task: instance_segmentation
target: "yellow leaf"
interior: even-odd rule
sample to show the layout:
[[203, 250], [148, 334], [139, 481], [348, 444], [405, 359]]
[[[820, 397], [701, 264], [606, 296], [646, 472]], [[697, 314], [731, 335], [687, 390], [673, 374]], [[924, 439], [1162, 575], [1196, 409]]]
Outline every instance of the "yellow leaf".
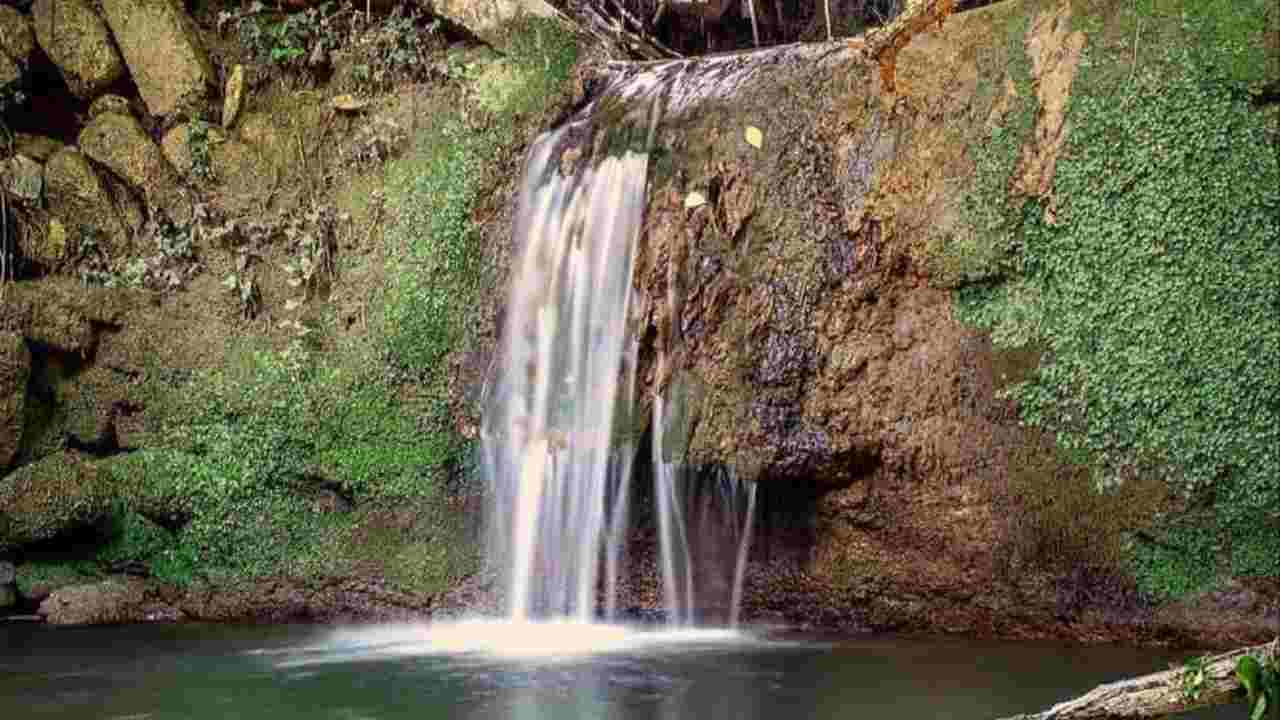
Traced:
[[701, 192], [693, 191], [686, 196], [684, 203], [684, 207], [687, 209], [691, 209], [699, 207], [706, 204], [707, 201], [705, 196]]
[[763, 133], [757, 126], [748, 125], [745, 130], [745, 138], [747, 143], [758, 149], [762, 147], [763, 139]]

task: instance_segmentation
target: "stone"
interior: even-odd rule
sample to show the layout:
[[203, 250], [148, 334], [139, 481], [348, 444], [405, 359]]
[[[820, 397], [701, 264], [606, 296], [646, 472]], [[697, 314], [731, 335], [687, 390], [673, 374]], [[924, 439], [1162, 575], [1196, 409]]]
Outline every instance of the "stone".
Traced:
[[103, 0], [104, 13], [147, 108], [153, 115], [164, 116], [199, 108], [205, 101], [208, 89], [215, 79], [214, 71], [197, 29], [178, 0]]
[[50, 137], [25, 133], [16, 133], [14, 140], [14, 149], [16, 153], [28, 156], [43, 164], [48, 161], [50, 157], [67, 146], [63, 143]]
[[40, 199], [43, 187], [43, 168], [38, 162], [22, 154], [18, 154], [0, 163], [0, 172], [5, 190], [14, 198], [27, 203], [35, 203]]
[[38, 258], [45, 261], [57, 261], [66, 256], [68, 241], [74, 242], [76, 233], [86, 229], [97, 235], [104, 251], [112, 258], [127, 254], [132, 247], [132, 235], [121, 219], [106, 183], [84, 154], [73, 148], [66, 148], [50, 158], [45, 168], [46, 195], [51, 213], [60, 227], [50, 224], [44, 257]]
[[0, 610], [4, 610], [17, 604], [17, 597], [16, 588], [11, 584], [0, 584]]
[[0, 561], [0, 585], [10, 585], [14, 583], [16, 579], [16, 569], [13, 563], [8, 561]]
[[243, 106], [245, 82], [245, 73], [243, 65], [237, 64], [233, 69], [226, 83], [224, 94], [224, 100], [222, 120], [222, 127], [229, 130], [234, 124]]
[[99, 467], [84, 456], [69, 451], [56, 453], [21, 467], [0, 480], [0, 551], [48, 540], [90, 527], [105, 518], [112, 508], [113, 497], [108, 480]]
[[61, 73], [73, 93], [83, 99], [91, 99], [125, 76], [125, 65], [113, 42], [107, 25], [87, 0], [36, 0], [32, 8], [36, 40]]
[[[184, 123], [174, 127], [165, 134], [161, 142], [162, 151], [171, 165], [183, 176], [191, 176], [196, 169], [195, 153], [193, 145], [194, 123]], [[195, 142], [204, 142], [207, 161], [212, 165], [213, 148], [227, 141], [226, 135], [221, 129], [206, 125], [204, 138]], [[206, 170], [212, 172], [212, 166]]]
[[89, 111], [90, 119], [95, 118], [104, 113], [109, 112], [114, 112], [126, 115], [132, 114], [128, 100], [120, 95], [112, 94], [106, 94], [96, 99], [91, 105]]
[[49, 624], [64, 625], [75, 625], [137, 622], [147, 620], [150, 613], [147, 582], [143, 579], [125, 576], [115, 576], [99, 582], [74, 585], [55, 590], [40, 603], [38, 611]]
[[79, 144], [85, 155], [101, 164], [142, 192], [149, 205], [160, 209], [174, 222], [181, 225], [190, 222], [192, 215], [192, 205], [180, 186], [177, 174], [158, 145], [151, 139], [135, 117], [114, 112], [107, 112], [93, 119], [80, 133]]
[[23, 77], [23, 68], [7, 55], [0, 51], [0, 88], [8, 87], [9, 85], [18, 83]]
[[27, 63], [36, 46], [35, 37], [29, 19], [12, 7], [5, 5], [0, 5], [0, 51], [19, 63], [23, 64]]
[[487, 42], [494, 44], [501, 40], [500, 27], [505, 23], [523, 16], [533, 16], [553, 19], [558, 13], [546, 0], [441, 0], [433, 5], [433, 11], [438, 15], [454, 21]]
[[14, 332], [0, 332], [0, 468], [7, 467], [12, 461], [17, 451], [22, 433], [27, 385], [31, 367], [31, 354], [21, 335]]

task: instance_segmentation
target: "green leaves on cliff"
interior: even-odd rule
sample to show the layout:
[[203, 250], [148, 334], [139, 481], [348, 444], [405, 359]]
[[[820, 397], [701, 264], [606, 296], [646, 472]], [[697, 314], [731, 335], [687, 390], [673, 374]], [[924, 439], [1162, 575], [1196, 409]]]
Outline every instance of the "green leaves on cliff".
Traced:
[[[1154, 596], [1175, 596], [1207, 587], [1221, 574], [1280, 576], [1280, 253], [1280, 163], [1270, 145], [1266, 116], [1250, 107], [1243, 83], [1254, 75], [1243, 60], [1253, 55], [1236, 42], [1216, 48], [1165, 49], [1158, 62], [1131, 70], [1121, 82], [1093, 82], [1105, 59], [1087, 56], [1070, 108], [1070, 136], [1055, 177], [1056, 223], [1046, 224], [1042, 206], [1030, 204], [1015, 227], [1018, 272], [1003, 284], [972, 285], [958, 291], [958, 308], [965, 319], [992, 329], [997, 340], [1011, 346], [1033, 341], [1048, 347], [1047, 360], [1032, 379], [1015, 390], [1027, 421], [1055, 430], [1060, 447], [1092, 458], [1105, 485], [1156, 474], [1180, 489], [1190, 511], [1169, 518], [1150, 534], [1133, 540], [1134, 559], [1143, 587]], [[1233, 33], [1228, 12], [1215, 32]]]

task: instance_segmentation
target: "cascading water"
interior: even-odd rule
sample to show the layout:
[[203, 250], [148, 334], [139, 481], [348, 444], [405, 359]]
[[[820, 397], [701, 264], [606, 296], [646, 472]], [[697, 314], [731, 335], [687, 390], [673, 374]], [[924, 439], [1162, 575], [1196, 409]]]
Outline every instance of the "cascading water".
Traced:
[[[515, 243], [521, 254], [514, 267], [499, 364], [488, 391], [482, 439], [490, 496], [488, 549], [490, 562], [503, 579], [509, 619], [569, 618], [583, 623], [614, 616], [626, 538], [635, 429], [633, 420], [638, 333], [645, 309], [633, 307], [632, 272], [644, 216], [649, 147], [658, 117], [653, 103], [644, 149], [627, 148], [598, 159], [582, 156], [589, 119], [546, 134], [535, 143], [527, 163], [516, 214]], [[721, 619], [736, 622], [754, 495], [744, 484], [719, 478], [712, 493], [693, 492], [689, 474], [663, 448], [673, 431], [665, 429], [663, 397], [654, 397], [653, 466], [663, 580], [669, 623], [690, 624], [703, 602], [725, 609]], [[693, 503], [715, 497], [715, 510], [697, 509]]]
[[490, 555], [506, 578], [508, 610], [512, 619], [566, 616], [589, 622], [596, 615], [602, 552], [610, 595], [616, 579], [625, 524], [632, 447], [612, 437], [616, 412], [630, 408], [634, 384], [636, 339], [627, 326], [632, 264], [643, 211], [647, 155], [632, 151], [609, 157], [565, 178], [551, 157], [570, 127], [542, 137], [530, 155], [517, 211], [516, 232], [522, 255], [513, 273], [500, 370], [485, 419], [482, 438], [491, 488]]

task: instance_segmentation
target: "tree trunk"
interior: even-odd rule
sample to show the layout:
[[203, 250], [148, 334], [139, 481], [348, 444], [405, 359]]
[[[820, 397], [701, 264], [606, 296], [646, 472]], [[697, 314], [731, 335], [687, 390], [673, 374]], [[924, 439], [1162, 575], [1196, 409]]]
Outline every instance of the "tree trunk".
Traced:
[[1237, 661], [1245, 655], [1276, 658], [1280, 641], [1236, 650], [1204, 659], [1202, 681], [1193, 684], [1191, 670], [1179, 668], [1102, 685], [1079, 697], [1058, 704], [1043, 712], [1014, 716], [1002, 720], [1071, 720], [1137, 718], [1156, 718], [1209, 706], [1239, 702], [1240, 683], [1235, 673]]

